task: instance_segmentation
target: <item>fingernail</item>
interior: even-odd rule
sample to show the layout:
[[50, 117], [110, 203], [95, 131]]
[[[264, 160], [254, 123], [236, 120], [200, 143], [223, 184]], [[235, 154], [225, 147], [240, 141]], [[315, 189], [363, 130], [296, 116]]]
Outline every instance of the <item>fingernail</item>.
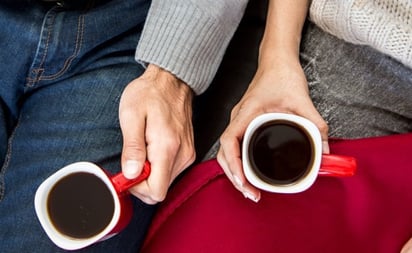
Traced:
[[251, 200], [256, 203], [260, 200], [260, 193], [259, 196], [256, 196], [252, 194], [249, 192], [246, 191], [244, 192], [243, 193], [245, 197], [246, 198]]
[[124, 176], [129, 179], [133, 179], [135, 178], [141, 173], [142, 167], [138, 161], [132, 160], [127, 160], [123, 172]]

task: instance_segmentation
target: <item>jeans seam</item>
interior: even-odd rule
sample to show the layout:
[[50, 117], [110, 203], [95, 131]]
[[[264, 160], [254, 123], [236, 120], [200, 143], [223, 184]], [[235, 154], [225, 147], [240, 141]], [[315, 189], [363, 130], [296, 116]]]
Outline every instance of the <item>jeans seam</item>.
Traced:
[[5, 160], [1, 169], [0, 174], [0, 203], [3, 199], [5, 194], [6, 181], [5, 183], [5, 176], [8, 166], [9, 166], [12, 154], [12, 145], [15, 135], [16, 131], [18, 128], [20, 124], [20, 119], [18, 119], [16, 125], [13, 130], [8, 140], [6, 156], [5, 154]]
[[73, 54], [67, 58], [62, 68], [56, 73], [52, 75], [45, 76], [41, 76], [39, 80], [52, 80], [59, 77], [65, 73], [77, 55], [79, 54], [81, 46], [83, 42], [85, 21], [85, 15], [83, 14], [79, 16], [77, 26], [77, 34], [76, 38], [75, 47]]
[[[47, 36], [45, 42], [45, 48], [39, 65], [31, 70], [32, 73], [35, 74], [35, 77], [27, 77], [28, 86], [33, 86], [34, 83], [44, 80], [44, 81], [51, 80], [55, 79], [63, 75], [68, 69], [72, 62], [79, 53], [83, 41], [85, 25], [85, 14], [81, 14], [78, 18], [77, 27], [77, 32], [75, 42], [75, 47], [73, 52], [65, 61], [61, 69], [54, 74], [50, 75], [42, 75], [45, 71], [44, 64], [45, 64], [50, 44], [50, 39], [52, 31], [52, 27], [55, 23], [55, 15], [52, 15], [50, 24], [48, 24], [47, 29]], [[50, 11], [54, 11], [54, 10], [61, 7], [56, 7]]]
[[[28, 86], [32, 86], [35, 83], [39, 81], [41, 76], [44, 71], [43, 65], [46, 59], [47, 53], [49, 48], [49, 44], [51, 35], [51, 30], [52, 25], [54, 25], [56, 15], [55, 13], [55, 9], [57, 8], [53, 8], [45, 15], [49, 16], [44, 20], [44, 25], [47, 25], [47, 34], [45, 42], [45, 47], [43, 52], [41, 53], [43, 54], [39, 64], [38, 67], [33, 66], [35, 67], [31, 70], [31, 73], [36, 75], [33, 77], [29, 77], [27, 78]], [[37, 47], [41, 48], [42, 40], [40, 37], [39, 46]], [[46, 24], [48, 23], [46, 21], [49, 17], [51, 19], [50, 24]], [[35, 57], [37, 57], [38, 50]], [[50, 14], [53, 13], [53, 15]]]

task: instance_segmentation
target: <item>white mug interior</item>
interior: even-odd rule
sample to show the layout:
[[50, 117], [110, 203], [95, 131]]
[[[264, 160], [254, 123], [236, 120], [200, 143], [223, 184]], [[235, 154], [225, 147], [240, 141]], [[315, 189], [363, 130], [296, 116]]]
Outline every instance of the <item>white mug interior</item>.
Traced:
[[[35, 210], [38, 218], [44, 230], [53, 243], [59, 247], [66, 250], [74, 250], [83, 248], [99, 241], [105, 240], [114, 235], [110, 233], [116, 225], [120, 216], [120, 203], [115, 190], [109, 178], [104, 171], [94, 164], [89, 162], [78, 162], [69, 165], [59, 170], [53, 174], [42, 183], [37, 190], [35, 196]], [[89, 238], [81, 239], [77, 238], [73, 238], [63, 234], [57, 230], [50, 219], [47, 209], [47, 201], [49, 192], [59, 179], [76, 172], [86, 172], [91, 173], [97, 176], [107, 185], [111, 192], [114, 200], [114, 213], [112, 219], [103, 231]]]
[[[245, 176], [249, 183], [262, 190], [275, 193], [296, 193], [304, 191], [310, 187], [315, 181], [319, 172], [322, 154], [322, 144], [320, 132], [314, 123], [305, 118], [295, 115], [283, 113], [267, 113], [258, 116], [250, 122], [244, 135], [242, 146], [242, 163]], [[252, 135], [260, 126], [272, 121], [279, 121], [279, 120], [291, 122], [298, 125], [306, 131], [313, 145], [312, 152], [313, 159], [312, 164], [305, 175], [294, 183], [285, 185], [269, 183], [263, 180], [255, 173], [249, 160], [249, 146]]]

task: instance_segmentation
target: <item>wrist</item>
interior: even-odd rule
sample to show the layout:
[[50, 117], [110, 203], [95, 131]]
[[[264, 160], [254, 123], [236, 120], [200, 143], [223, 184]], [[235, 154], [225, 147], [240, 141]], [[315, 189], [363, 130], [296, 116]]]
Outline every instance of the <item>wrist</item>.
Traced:
[[181, 98], [192, 99], [193, 95], [193, 91], [187, 84], [170, 72], [158, 66], [150, 63], [141, 77], [141, 79], [150, 81], [156, 88], [164, 93], [173, 95]]
[[281, 69], [298, 70], [300, 71], [302, 67], [301, 67], [299, 56], [298, 52], [296, 54], [286, 50], [285, 51], [281, 50], [274, 50], [270, 52], [267, 52], [259, 58], [258, 65], [258, 71], [263, 72], [277, 72]]

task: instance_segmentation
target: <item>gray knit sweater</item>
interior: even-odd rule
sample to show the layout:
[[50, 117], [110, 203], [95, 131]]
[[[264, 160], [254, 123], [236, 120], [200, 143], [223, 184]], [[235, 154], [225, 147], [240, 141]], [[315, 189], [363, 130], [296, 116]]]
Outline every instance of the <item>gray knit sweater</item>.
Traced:
[[136, 51], [136, 60], [143, 63], [153, 63], [169, 71], [188, 84], [197, 95], [206, 90], [213, 78], [222, 59], [227, 46], [235, 31], [243, 15], [248, 0], [153, 0], [139, 44]]

